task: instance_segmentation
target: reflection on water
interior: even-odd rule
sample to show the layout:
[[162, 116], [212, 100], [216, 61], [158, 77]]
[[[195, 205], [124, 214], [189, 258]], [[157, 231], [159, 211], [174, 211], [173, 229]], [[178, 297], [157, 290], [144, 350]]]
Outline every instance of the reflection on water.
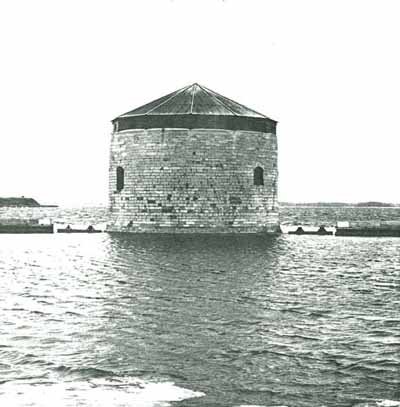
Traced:
[[2, 302], [0, 331], [0, 402], [14, 398], [14, 405], [45, 405], [37, 394], [63, 394], [55, 403], [59, 406], [92, 405], [129, 406], [165, 406], [182, 399], [185, 406], [285, 405], [290, 406], [351, 406], [368, 399], [400, 399], [400, 279], [399, 240], [393, 239], [282, 236], [278, 238], [250, 236], [130, 236], [129, 235], [0, 235], [0, 297]]

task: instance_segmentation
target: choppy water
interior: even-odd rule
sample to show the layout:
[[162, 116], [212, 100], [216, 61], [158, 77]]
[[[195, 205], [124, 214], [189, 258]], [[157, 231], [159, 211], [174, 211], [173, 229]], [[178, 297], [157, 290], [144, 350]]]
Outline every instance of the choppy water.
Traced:
[[[0, 406], [144, 406], [232, 407], [245, 406], [352, 406], [374, 400], [400, 400], [400, 239], [302, 236], [281, 236], [277, 238], [192, 236], [176, 237], [56, 234], [52, 235], [0, 235]], [[103, 218], [101, 211], [97, 217], [92, 213], [91, 224]]]

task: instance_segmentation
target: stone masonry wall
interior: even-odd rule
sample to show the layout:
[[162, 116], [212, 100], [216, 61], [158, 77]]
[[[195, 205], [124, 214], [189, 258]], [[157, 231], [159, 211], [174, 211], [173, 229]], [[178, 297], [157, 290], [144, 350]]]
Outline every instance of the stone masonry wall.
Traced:
[[[275, 134], [258, 132], [204, 129], [157, 129], [137, 130], [113, 132], [110, 153], [109, 196], [111, 219], [108, 230], [130, 232], [195, 232], [234, 233], [277, 232], [279, 225], [277, 195], [277, 143]], [[264, 185], [256, 186], [253, 181], [253, 171], [258, 165], [264, 169]], [[118, 166], [124, 167], [124, 189], [117, 191], [116, 170]]]

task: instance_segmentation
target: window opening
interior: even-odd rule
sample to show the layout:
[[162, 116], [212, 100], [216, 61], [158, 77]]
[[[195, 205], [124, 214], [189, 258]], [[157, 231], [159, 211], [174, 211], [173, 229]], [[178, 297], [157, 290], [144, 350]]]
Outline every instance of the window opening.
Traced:
[[264, 184], [263, 172], [264, 172], [263, 168], [259, 166], [254, 169], [254, 185], [259, 186]]
[[124, 187], [124, 171], [123, 167], [119, 166], [116, 169], [116, 178], [117, 176], [116, 185], [117, 191], [120, 192]]

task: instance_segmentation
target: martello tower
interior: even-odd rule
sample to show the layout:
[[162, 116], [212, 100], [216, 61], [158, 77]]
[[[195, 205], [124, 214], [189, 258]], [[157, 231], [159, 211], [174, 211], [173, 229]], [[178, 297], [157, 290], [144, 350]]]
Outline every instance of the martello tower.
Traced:
[[277, 152], [276, 121], [271, 119], [198, 84], [193, 84], [122, 115], [113, 120], [109, 175], [109, 199], [111, 218], [108, 230], [112, 232], [197, 233], [276, 233], [279, 228], [277, 193]]

